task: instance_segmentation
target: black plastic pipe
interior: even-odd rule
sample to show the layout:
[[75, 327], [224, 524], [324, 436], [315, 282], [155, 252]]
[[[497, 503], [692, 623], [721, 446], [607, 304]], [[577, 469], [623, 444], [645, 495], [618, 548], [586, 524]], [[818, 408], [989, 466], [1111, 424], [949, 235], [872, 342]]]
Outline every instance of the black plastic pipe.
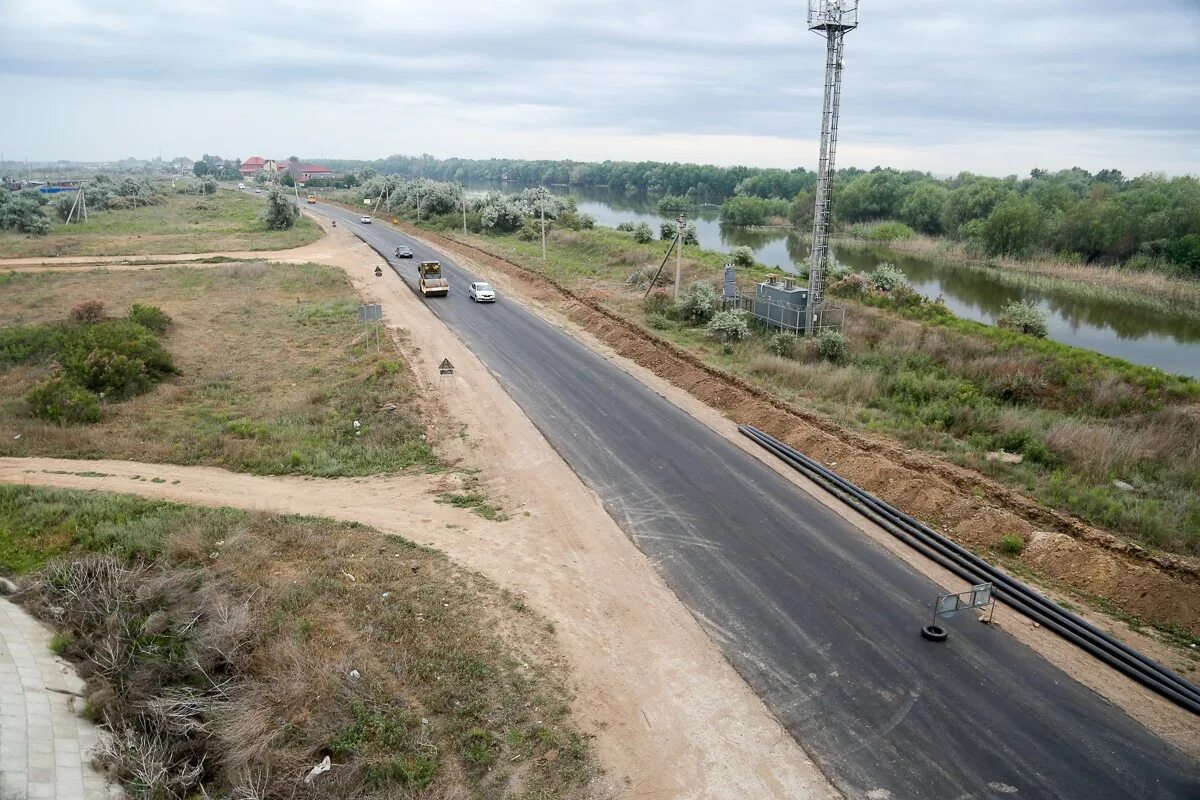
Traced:
[[760, 431], [746, 426], [755, 432], [753, 436], [763, 444], [768, 445], [786, 460], [799, 462], [825, 479], [847, 486], [855, 501], [866, 504], [907, 528], [913, 534], [947, 549], [951, 555], [990, 580], [1017, 595], [1017, 599], [1033, 604], [1047, 613], [1060, 618], [1064, 625], [1075, 630], [1080, 635], [1097, 637], [1103, 647], [1115, 651], [1115, 656], [1125, 661], [1136, 661], [1156, 672], [1161, 680], [1174, 685], [1177, 690], [1200, 702], [1200, 691], [1170, 670], [1100, 630], [961, 547], [951, 540], [830, 471], [818, 462]]
[[[995, 595], [1010, 605], [1118, 670], [1180, 704], [1200, 714], [1200, 704], [1196, 703], [1189, 685], [1181, 681], [1182, 686], [1170, 679], [1174, 675], [1147, 674], [1144, 664], [1139, 664], [1136, 651], [1131, 651], [1134, 657], [1124, 657], [1096, 644], [1085, 635], [1071, 629], [1059, 615], [1037, 603], [1031, 604], [1021, 595], [1008, 591], [1012, 588], [1028, 588], [1010, 579], [996, 582]], [[961, 577], [974, 583], [979, 581], [978, 573], [969, 568], [949, 549], [921, 538], [914, 538], [913, 531], [900, 529], [891, 520], [868, 507], [859, 506], [859, 511], [870, 519], [932, 559]], [[786, 453], [779, 451], [768, 442], [758, 442], [790, 462], [792, 466], [816, 481], [825, 484], [824, 476], [788, 458]], [[857, 498], [842, 496], [849, 504], [858, 505]], [[828, 487], [841, 496], [845, 493], [835, 487]], [[1033, 595], [1048, 605], [1054, 605], [1038, 595]]]
[[844, 500], [890, 533], [957, 575], [973, 583], [986, 579], [994, 584], [997, 598], [1126, 675], [1194, 713], [1200, 714], [1200, 690], [1170, 670], [1105, 633], [969, 552], [947, 538], [832, 472], [795, 449], [751, 426], [738, 426], [741, 432]]

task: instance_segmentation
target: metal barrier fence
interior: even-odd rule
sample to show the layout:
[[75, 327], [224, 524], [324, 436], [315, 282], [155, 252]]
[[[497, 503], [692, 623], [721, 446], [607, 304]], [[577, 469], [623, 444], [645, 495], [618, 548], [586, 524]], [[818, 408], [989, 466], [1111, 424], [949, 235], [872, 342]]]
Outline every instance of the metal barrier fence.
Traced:
[[[737, 292], [734, 296], [722, 298], [722, 310], [740, 310], [769, 327], [799, 335], [804, 332], [806, 307], [788, 303], [782, 303], [761, 295], [743, 292]], [[844, 325], [845, 307], [823, 303], [818, 308], [814, 323], [814, 332], [818, 333], [824, 330], [840, 331]]]

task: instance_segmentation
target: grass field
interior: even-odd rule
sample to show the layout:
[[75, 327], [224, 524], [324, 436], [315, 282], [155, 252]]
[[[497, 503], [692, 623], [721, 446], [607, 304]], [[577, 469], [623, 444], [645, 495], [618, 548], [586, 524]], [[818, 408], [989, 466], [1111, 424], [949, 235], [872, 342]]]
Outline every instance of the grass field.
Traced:
[[[114, 730], [119, 746], [101, 751], [100, 760], [136, 797], [447, 798], [454, 797], [587, 798], [596, 766], [588, 742], [571, 721], [571, 694], [551, 627], [510, 594], [479, 575], [460, 569], [440, 553], [359, 525], [322, 519], [181, 506], [115, 494], [0, 485], [0, 570], [27, 574], [24, 603], [44, 618], [56, 606], [54, 648], [80, 664], [88, 682], [85, 711]], [[335, 768], [307, 785], [303, 776], [327, 754]]]
[[[836, 363], [821, 359], [813, 346], [797, 341], [792, 354], [780, 357], [769, 349], [771, 333], [757, 329], [748, 341], [727, 346], [711, 338], [703, 328], [643, 314], [641, 290], [624, 285], [631, 272], [661, 263], [666, 244], [637, 245], [628, 235], [607, 229], [551, 232], [549, 260], [541, 260], [539, 241], [523, 241], [514, 235], [460, 235], [447, 223], [440, 231], [580, 289], [615, 311], [671, 341], [797, 405], [821, 411], [844, 426], [888, 434], [908, 446], [935, 452], [1021, 489], [1047, 504], [1155, 548], [1195, 555], [1200, 548], [1200, 383], [1084, 350], [953, 317], [940, 306], [878, 307], [847, 300], [846, 355]], [[683, 284], [699, 279], [718, 284], [725, 255], [689, 247], [685, 252]], [[985, 454], [1003, 449], [1022, 458], [1020, 465], [987, 459]], [[741, 270], [749, 278], [765, 270]]]
[[78, 273], [20, 273], [4, 275], [0, 294], [0, 319], [11, 326], [61, 322], [75, 302], [99, 298], [112, 315], [123, 315], [134, 301], [159, 306], [174, 319], [163, 340], [180, 373], [147, 393], [119, 403], [105, 404], [100, 423], [64, 426], [29, 418], [23, 395], [51, 368], [46, 362], [20, 364], [0, 374], [0, 456], [110, 457], [153, 462], [212, 465], [262, 474], [357, 475], [435, 466], [436, 460], [424, 441], [424, 429], [407, 366], [394, 352], [365, 349], [352, 342], [363, 330], [356, 316], [358, 301], [342, 271], [318, 265], [270, 265], [247, 263], [204, 268], [178, 267], [151, 270]]
[[273, 250], [297, 247], [317, 240], [321, 234], [320, 227], [303, 215], [292, 230], [270, 231], [258, 218], [265, 202], [255, 195], [220, 189], [215, 195], [165, 194], [163, 204], [128, 210], [91, 212], [88, 222], [67, 225], [56, 220], [47, 236], [30, 236], [8, 232], [0, 233], [0, 258], [49, 256], [174, 254], [250, 250]]

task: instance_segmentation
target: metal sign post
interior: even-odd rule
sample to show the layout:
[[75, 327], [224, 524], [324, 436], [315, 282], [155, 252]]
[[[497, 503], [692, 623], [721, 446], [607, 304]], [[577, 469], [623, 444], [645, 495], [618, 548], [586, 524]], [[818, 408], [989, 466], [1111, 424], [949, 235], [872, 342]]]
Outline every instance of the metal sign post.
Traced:
[[989, 582], [973, 586], [965, 592], [939, 594], [933, 605], [931, 622], [922, 628], [921, 635], [932, 641], [944, 641], [948, 635], [946, 629], [938, 624], [939, 619], [949, 619], [961, 611], [979, 608], [988, 608], [988, 614], [984, 622], [990, 624], [993, 620], [995, 603], [992, 583]]
[[366, 326], [367, 344], [369, 350], [372, 333], [375, 341], [376, 349], [380, 348], [379, 329], [382, 318], [382, 307], [378, 304], [359, 305], [358, 317]]

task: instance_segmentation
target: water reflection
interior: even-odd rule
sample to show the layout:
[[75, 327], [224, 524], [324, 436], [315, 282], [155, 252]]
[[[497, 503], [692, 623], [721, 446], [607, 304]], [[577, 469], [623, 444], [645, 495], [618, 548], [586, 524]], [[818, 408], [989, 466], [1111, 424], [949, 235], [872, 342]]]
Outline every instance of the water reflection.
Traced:
[[[1185, 316], [1129, 307], [1116, 299], [1083, 298], [1064, 292], [1012, 286], [982, 270], [961, 268], [918, 257], [874, 249], [842, 248], [836, 253], [839, 260], [859, 271], [868, 271], [886, 259], [902, 269], [918, 291], [930, 297], [941, 295], [949, 308], [960, 317], [993, 324], [1004, 305], [1015, 299], [1030, 301], [1046, 311], [1051, 339], [1170, 371], [1200, 377], [1200, 323]], [[720, 225], [718, 206], [701, 206], [691, 215], [701, 247], [726, 252], [738, 246], [752, 247], [757, 261], [793, 274], [808, 255], [807, 238], [792, 230], [739, 228]], [[580, 210], [594, 216], [599, 224], [611, 227], [623, 222], [647, 222], [657, 232], [661, 219], [656, 211], [657, 198], [643, 194], [628, 194], [601, 188], [561, 187], [549, 187], [557, 193], [575, 196]], [[481, 184], [469, 188], [519, 191], [522, 187], [508, 183], [501, 187]]]

